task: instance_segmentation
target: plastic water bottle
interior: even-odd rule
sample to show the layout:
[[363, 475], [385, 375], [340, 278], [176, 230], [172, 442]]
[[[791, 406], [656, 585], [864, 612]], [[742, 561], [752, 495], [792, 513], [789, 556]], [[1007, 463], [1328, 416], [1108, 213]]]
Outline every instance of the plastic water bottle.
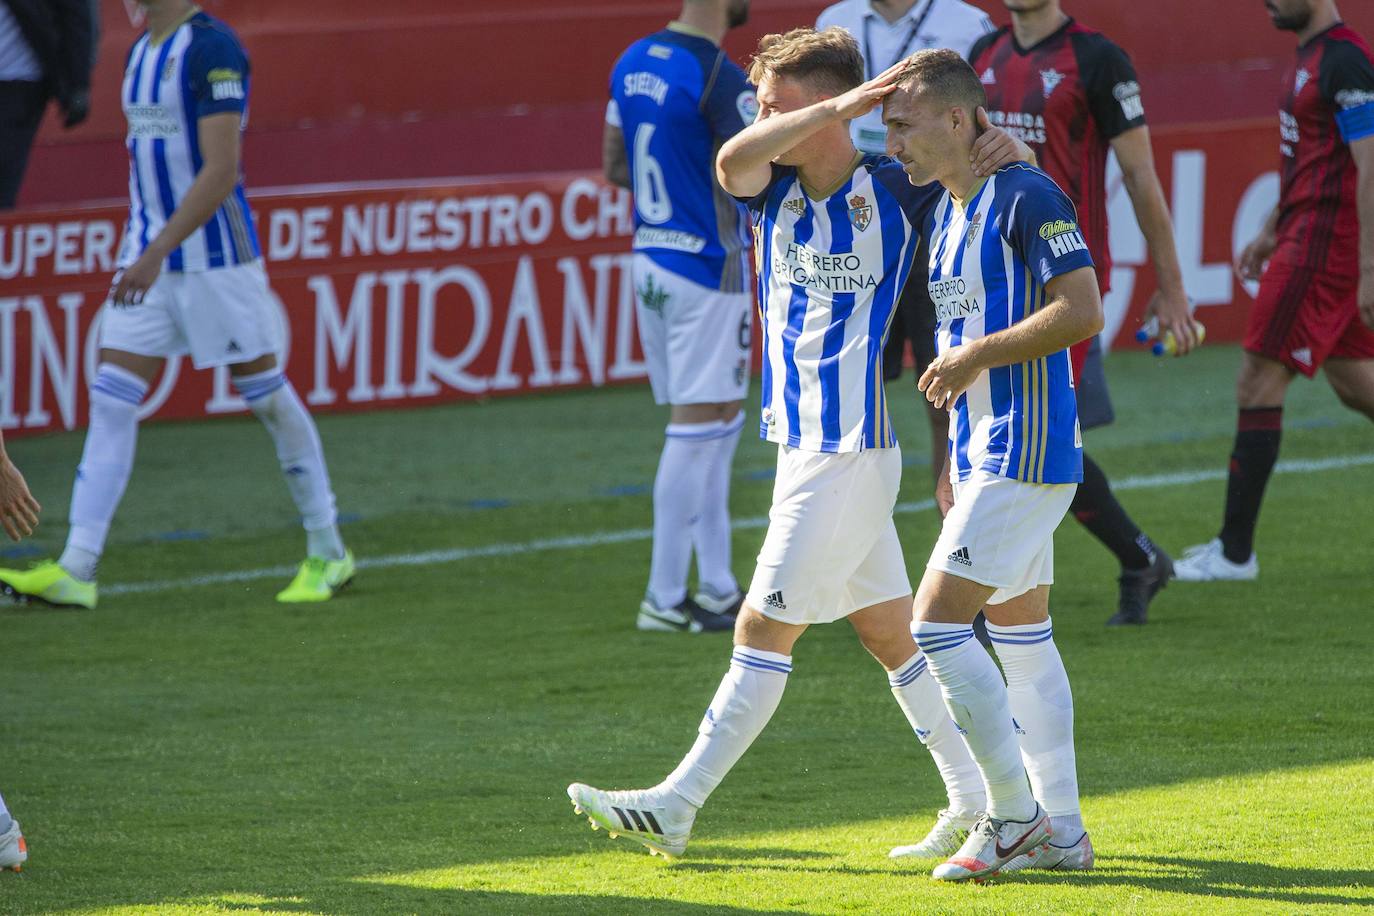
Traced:
[[[1165, 331], [1163, 337], [1154, 341], [1150, 351], [1156, 356], [1168, 355], [1173, 356], [1177, 354], [1178, 348], [1177, 342], [1171, 331]], [[1136, 332], [1136, 340], [1140, 343], [1145, 343], [1158, 336], [1159, 328], [1159, 323], [1157, 318], [1153, 317]], [[1206, 330], [1204, 325], [1199, 321], [1192, 319], [1197, 345], [1201, 345], [1205, 340]]]

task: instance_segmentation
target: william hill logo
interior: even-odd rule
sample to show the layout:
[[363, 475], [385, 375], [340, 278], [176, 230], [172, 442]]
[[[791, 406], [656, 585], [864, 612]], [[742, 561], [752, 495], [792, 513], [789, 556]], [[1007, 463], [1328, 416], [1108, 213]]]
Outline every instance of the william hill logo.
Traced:
[[1047, 241], [1057, 236], [1072, 232], [1078, 229], [1077, 225], [1074, 221], [1054, 220], [1054, 221], [1043, 223], [1039, 229], [1039, 234], [1042, 239]]

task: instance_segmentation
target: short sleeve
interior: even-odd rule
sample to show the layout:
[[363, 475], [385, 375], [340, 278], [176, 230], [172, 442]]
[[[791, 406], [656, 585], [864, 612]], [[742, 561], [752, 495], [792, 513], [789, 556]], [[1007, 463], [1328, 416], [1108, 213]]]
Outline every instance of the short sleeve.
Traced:
[[721, 140], [728, 140], [749, 124], [753, 123], [758, 113], [758, 104], [754, 89], [748, 82], [743, 71], [721, 53], [717, 60], [716, 73], [702, 101], [702, 109], [709, 122], [714, 136]]
[[1103, 138], [1109, 141], [1130, 129], [1142, 126], [1146, 123], [1140, 87], [1134, 66], [1126, 52], [1113, 43], [1096, 35], [1097, 39], [1083, 49], [1090, 60], [1084, 61], [1085, 91], [1089, 108]]
[[605, 123], [611, 126], [618, 128], [622, 127], [622, 122], [618, 104], [616, 100], [613, 98], [608, 101], [605, 116]]
[[1321, 61], [1320, 90], [1324, 98], [1335, 107], [1337, 125], [1343, 140], [1348, 143], [1374, 134], [1374, 65], [1364, 50], [1351, 42], [1333, 41], [1327, 48]]
[[196, 43], [187, 59], [187, 74], [199, 117], [229, 112], [242, 114], [247, 108], [249, 65], [247, 57], [238, 41], [230, 33], [208, 28], [197, 36]]
[[1070, 199], [1044, 174], [1036, 172], [1016, 180], [1010, 206], [1007, 240], [1044, 284], [1056, 277], [1084, 267], [1093, 268], [1093, 262], [1077, 221], [1076, 212]]

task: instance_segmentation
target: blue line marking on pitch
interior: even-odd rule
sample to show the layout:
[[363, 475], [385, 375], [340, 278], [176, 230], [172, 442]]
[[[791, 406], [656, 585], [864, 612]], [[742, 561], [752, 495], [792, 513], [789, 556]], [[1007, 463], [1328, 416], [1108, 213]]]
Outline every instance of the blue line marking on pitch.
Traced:
[[20, 559], [41, 556], [45, 554], [44, 550], [36, 546], [25, 544], [0, 548], [0, 557], [9, 558], [18, 558]]
[[600, 495], [617, 496], [629, 496], [646, 494], [652, 491], [652, 484], [630, 484], [611, 487], [600, 491]]
[[179, 529], [173, 531], [156, 534], [152, 536], [152, 539], [166, 542], [195, 541], [206, 540], [210, 538], [209, 532], [202, 530], [187, 530]]
[[471, 499], [464, 504], [469, 508], [474, 509], [496, 509], [507, 508], [514, 504], [511, 499], [500, 498]]

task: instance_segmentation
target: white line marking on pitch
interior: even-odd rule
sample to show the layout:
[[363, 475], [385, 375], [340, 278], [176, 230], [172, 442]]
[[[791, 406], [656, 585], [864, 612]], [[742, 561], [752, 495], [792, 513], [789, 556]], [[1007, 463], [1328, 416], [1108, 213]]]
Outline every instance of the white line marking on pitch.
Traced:
[[[454, 548], [360, 559], [357, 564], [359, 570], [436, 565], [486, 557], [508, 557], [555, 550], [574, 549], [649, 540], [652, 536], [652, 529], [639, 528], [582, 535], [574, 535], [515, 543], [501, 543], [469, 548]], [[213, 574], [170, 580], [114, 584], [101, 588], [105, 595], [137, 594], [288, 577], [296, 571], [295, 567], [280, 566]], [[1180, 486], [1225, 479], [1228, 473], [1222, 468], [1123, 478], [1112, 483], [1113, 489], [1122, 491]], [[1374, 453], [1310, 460], [1279, 461], [1274, 473], [1289, 474], [1307, 474], [1374, 465]], [[933, 499], [897, 504], [894, 514], [911, 514], [934, 509]], [[765, 516], [734, 519], [732, 527], [737, 530], [765, 529], [768, 521]]]

